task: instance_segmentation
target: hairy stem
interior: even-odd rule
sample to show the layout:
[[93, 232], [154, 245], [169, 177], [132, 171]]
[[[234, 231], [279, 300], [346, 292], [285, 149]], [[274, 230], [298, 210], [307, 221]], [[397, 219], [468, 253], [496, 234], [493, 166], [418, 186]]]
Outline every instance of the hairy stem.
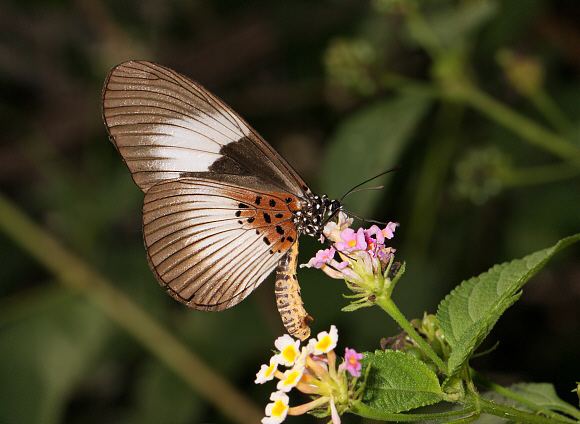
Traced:
[[262, 413], [252, 402], [239, 392], [170, 333], [165, 328], [122, 292], [116, 289], [114, 285], [61, 245], [55, 238], [33, 222], [21, 211], [0, 194], [0, 230], [5, 233], [56, 276], [58, 281], [68, 288], [82, 293], [103, 311], [108, 317], [119, 325], [187, 383], [202, 397], [209, 401], [225, 415], [235, 422], [244, 423], [261, 421]]
[[404, 316], [390, 297], [382, 296], [378, 296], [376, 302], [408, 335], [417, 345], [421, 350], [437, 367], [442, 373], [446, 374], [447, 368], [444, 362], [435, 352], [432, 348], [416, 331], [412, 325]]

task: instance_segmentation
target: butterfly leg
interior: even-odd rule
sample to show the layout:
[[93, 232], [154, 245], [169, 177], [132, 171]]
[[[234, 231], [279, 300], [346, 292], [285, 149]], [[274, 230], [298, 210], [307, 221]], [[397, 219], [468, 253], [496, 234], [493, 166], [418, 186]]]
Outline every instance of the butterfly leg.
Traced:
[[298, 257], [298, 241], [296, 241], [290, 249], [281, 259], [276, 269], [275, 295], [277, 307], [282, 319], [284, 326], [290, 335], [303, 341], [310, 336], [310, 331], [309, 324], [314, 320], [304, 308], [296, 273]]

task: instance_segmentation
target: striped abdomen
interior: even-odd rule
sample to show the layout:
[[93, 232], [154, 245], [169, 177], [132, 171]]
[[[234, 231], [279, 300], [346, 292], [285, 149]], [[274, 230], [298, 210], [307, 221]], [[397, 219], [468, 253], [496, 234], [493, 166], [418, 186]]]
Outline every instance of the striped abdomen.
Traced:
[[276, 269], [275, 295], [277, 307], [281, 316], [284, 326], [290, 335], [301, 340], [307, 339], [310, 335], [310, 330], [309, 325], [314, 319], [304, 310], [302, 299], [300, 293], [300, 288], [296, 274], [298, 255], [298, 240], [281, 259]]

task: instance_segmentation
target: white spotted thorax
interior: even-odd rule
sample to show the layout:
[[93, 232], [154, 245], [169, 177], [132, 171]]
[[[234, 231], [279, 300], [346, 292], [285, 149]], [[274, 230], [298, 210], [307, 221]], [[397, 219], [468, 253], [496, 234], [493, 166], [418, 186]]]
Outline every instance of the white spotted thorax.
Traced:
[[342, 209], [341, 203], [337, 200], [331, 200], [325, 195], [319, 196], [307, 191], [305, 200], [301, 201], [301, 209], [295, 212], [293, 216], [293, 222], [296, 226], [299, 233], [308, 235], [319, 238], [322, 233], [324, 226], [329, 219]]

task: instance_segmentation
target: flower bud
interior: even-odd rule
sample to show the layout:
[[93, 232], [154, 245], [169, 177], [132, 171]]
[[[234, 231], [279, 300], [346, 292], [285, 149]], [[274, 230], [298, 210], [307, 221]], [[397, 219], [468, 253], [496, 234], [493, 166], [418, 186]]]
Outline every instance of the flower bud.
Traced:
[[544, 69], [540, 61], [536, 58], [504, 49], [499, 51], [496, 57], [497, 61], [503, 70], [506, 78], [510, 85], [519, 93], [524, 96], [529, 97], [534, 96], [542, 88], [544, 81]]

